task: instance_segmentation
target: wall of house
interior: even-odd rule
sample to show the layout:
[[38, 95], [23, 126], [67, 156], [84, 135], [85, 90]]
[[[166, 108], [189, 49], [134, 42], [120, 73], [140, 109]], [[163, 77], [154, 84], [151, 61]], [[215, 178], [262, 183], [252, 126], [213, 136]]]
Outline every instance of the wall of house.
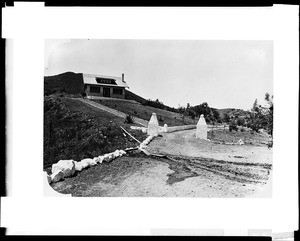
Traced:
[[122, 89], [122, 94], [114, 94], [113, 89], [115, 87], [99, 86], [94, 86], [100, 88], [100, 92], [91, 92], [91, 87], [90, 85], [86, 85], [86, 91], [85, 89], [87, 96], [96, 96], [103, 97], [103, 87], [110, 88], [110, 97], [114, 98], [118, 98], [125, 99], [125, 88], [117, 87], [118, 89]]

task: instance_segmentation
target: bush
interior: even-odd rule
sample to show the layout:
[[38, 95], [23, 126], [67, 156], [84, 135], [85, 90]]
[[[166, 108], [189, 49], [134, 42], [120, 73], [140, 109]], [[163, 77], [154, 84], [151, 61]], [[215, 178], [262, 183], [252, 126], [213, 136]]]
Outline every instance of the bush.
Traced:
[[134, 123], [134, 119], [133, 116], [129, 115], [126, 115], [124, 122], [129, 124], [133, 124]]
[[237, 125], [235, 124], [230, 124], [229, 127], [229, 131], [231, 132], [233, 130], [237, 131], [238, 129]]
[[239, 130], [242, 132], [246, 131], [245, 130], [245, 128], [243, 127]]
[[160, 122], [164, 122], [164, 119], [160, 116], [158, 116], [158, 121]]
[[237, 119], [237, 125], [242, 126], [246, 125], [245, 124], [245, 119], [240, 117]]

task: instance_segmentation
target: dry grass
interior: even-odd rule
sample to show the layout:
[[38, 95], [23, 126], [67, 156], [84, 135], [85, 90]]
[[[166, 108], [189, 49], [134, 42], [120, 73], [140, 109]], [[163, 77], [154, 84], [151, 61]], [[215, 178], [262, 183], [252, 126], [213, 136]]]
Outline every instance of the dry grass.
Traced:
[[117, 100], [92, 100], [94, 101], [101, 104], [117, 110], [125, 113], [126, 114], [146, 120], [150, 120], [152, 113], [156, 113], [160, 125], [162, 125], [166, 124], [169, 126], [178, 126], [188, 124], [195, 124], [195, 121], [193, 120], [189, 117], [185, 117], [185, 121], [183, 122], [181, 114], [165, 110], [152, 107], [143, 105], [139, 103], [125, 102], [127, 101]]
[[[146, 138], [147, 135], [138, 130], [129, 129], [131, 124], [124, 123], [124, 119], [98, 109], [76, 100], [65, 97], [60, 97], [56, 95], [51, 96], [46, 96], [44, 100], [44, 169], [48, 167], [62, 159], [73, 159], [79, 161], [84, 158], [90, 158], [120, 149], [136, 146], [137, 142], [128, 137], [124, 137], [123, 133], [120, 127], [121, 126], [134, 136], [141, 141]], [[50, 123], [52, 121], [52, 136], [50, 139]]]

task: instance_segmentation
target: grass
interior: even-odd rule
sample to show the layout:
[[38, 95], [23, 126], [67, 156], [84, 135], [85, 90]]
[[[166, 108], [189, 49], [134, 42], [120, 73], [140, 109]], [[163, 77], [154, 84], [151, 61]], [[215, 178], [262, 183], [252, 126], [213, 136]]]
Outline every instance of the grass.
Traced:
[[139, 103], [125, 102], [127, 101], [117, 100], [108, 100], [104, 99], [106, 100], [92, 100], [94, 101], [101, 104], [125, 113], [125, 114], [129, 115], [149, 121], [153, 113], [156, 113], [160, 125], [162, 125], [166, 124], [169, 126], [178, 126], [188, 124], [196, 124], [196, 122], [190, 118], [186, 116], [184, 121], [183, 123], [182, 117], [180, 114], [173, 112], [148, 106], [143, 105]]
[[234, 131], [230, 132], [229, 130], [223, 130], [222, 129], [218, 130], [208, 131], [208, 139], [215, 141], [232, 143], [236, 143], [241, 139], [243, 140], [245, 144], [260, 145], [267, 145], [270, 139], [268, 134], [264, 133], [256, 133], [252, 134], [250, 129], [244, 129], [244, 131]]
[[84, 158], [92, 158], [96, 156], [111, 152], [117, 149], [123, 149], [136, 146], [138, 143], [127, 136], [125, 137], [120, 127], [121, 126], [134, 136], [141, 141], [145, 139], [147, 135], [138, 130], [134, 130], [130, 129], [131, 124], [124, 123], [124, 118], [118, 117], [109, 113], [100, 110], [79, 101], [65, 97], [61, 97], [58, 95], [52, 95], [44, 97], [44, 169], [47, 171], [52, 164], [64, 159], [73, 159], [78, 162]]

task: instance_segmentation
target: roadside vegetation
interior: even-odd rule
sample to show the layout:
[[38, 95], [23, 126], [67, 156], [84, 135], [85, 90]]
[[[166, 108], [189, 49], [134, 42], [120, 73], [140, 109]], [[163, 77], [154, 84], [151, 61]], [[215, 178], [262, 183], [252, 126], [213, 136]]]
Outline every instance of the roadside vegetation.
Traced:
[[121, 126], [138, 139], [142, 141], [146, 138], [146, 134], [138, 130], [134, 130], [130, 129], [131, 123], [125, 123], [124, 119], [100, 110], [86, 104], [70, 98], [66, 95], [58, 94], [53, 94], [44, 97], [44, 169], [49, 167], [60, 160], [71, 159], [79, 161], [85, 158], [91, 158], [120, 149], [137, 146], [137, 142], [133, 140], [127, 135], [125, 135], [120, 127]]

